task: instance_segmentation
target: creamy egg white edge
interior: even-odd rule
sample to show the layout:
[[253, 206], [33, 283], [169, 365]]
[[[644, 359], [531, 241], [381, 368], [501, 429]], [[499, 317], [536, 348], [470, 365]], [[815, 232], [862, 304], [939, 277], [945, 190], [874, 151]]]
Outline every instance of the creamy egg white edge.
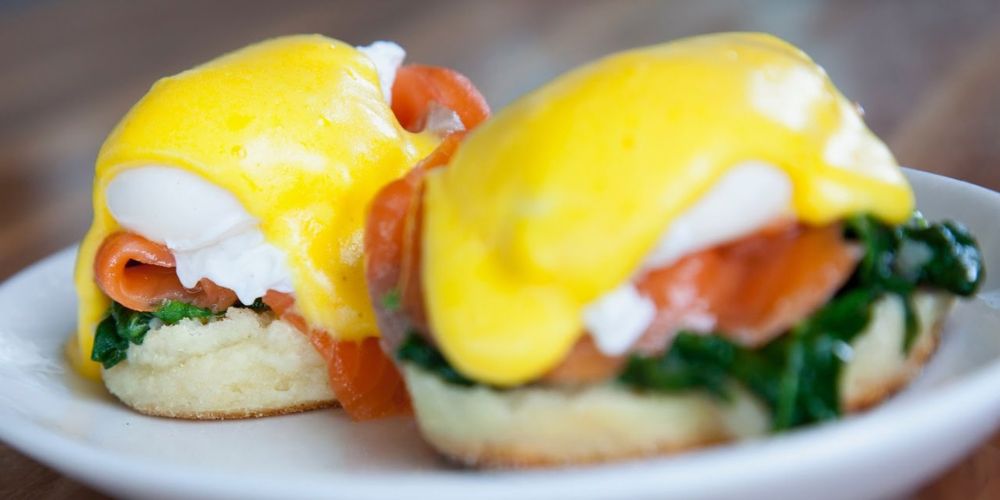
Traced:
[[[121, 227], [167, 247], [175, 258], [178, 277], [184, 286], [192, 288], [204, 277], [235, 292], [242, 303], [249, 304], [270, 290], [287, 293], [294, 292], [285, 252], [266, 241], [258, 222], [232, 194], [197, 175], [169, 165], [145, 165], [123, 171], [110, 181], [105, 191], [108, 209]], [[391, 103], [391, 90], [398, 69], [405, 57], [405, 50], [394, 42], [377, 41], [369, 45], [356, 48], [371, 60], [378, 74], [380, 86], [387, 101]]]

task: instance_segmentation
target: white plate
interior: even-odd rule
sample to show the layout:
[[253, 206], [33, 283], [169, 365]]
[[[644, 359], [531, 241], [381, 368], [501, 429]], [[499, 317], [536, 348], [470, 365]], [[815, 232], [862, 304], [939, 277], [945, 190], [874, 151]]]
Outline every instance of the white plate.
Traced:
[[882, 498], [907, 492], [965, 454], [1000, 425], [1000, 266], [1000, 194], [947, 178], [910, 171], [922, 210], [933, 219], [948, 217], [965, 222], [979, 238], [992, 274], [979, 298], [959, 305], [948, 323], [939, 352], [916, 383], [893, 400], [865, 415], [764, 440], [660, 459], [551, 471], [479, 472], [452, 468], [438, 459], [420, 440], [414, 425], [408, 418], [353, 424], [338, 410], [257, 420], [225, 422], [185, 422], [140, 416], [121, 406], [98, 384], [82, 380], [65, 367], [60, 347], [75, 326], [75, 299], [71, 283], [74, 249], [68, 249], [35, 264], [0, 286], [0, 439], [55, 468], [110, 493], [137, 497], [270, 498], [282, 497], [377, 498], [647, 498]]

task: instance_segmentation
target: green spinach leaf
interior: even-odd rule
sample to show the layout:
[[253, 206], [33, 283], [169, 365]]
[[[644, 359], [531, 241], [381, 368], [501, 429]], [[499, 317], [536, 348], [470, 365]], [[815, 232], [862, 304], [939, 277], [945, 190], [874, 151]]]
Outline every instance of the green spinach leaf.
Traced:
[[168, 325], [173, 325], [184, 319], [192, 318], [199, 319], [208, 319], [217, 316], [211, 310], [204, 308], [200, 308], [196, 306], [178, 301], [169, 300], [156, 311], [151, 314]]
[[926, 227], [906, 227], [901, 231], [904, 242], [913, 245], [925, 245], [930, 254], [923, 266], [916, 270], [916, 283], [941, 289], [960, 296], [969, 296], [974, 294], [985, 278], [985, 270], [978, 244], [965, 227], [955, 222], [948, 221]]
[[150, 328], [149, 322], [154, 316], [150, 313], [135, 311], [128, 309], [116, 302], [112, 302], [110, 317], [115, 321], [117, 335], [125, 340], [136, 344], [141, 345], [147, 332]]
[[217, 316], [209, 310], [176, 301], [167, 301], [155, 312], [142, 312], [131, 310], [116, 302], [112, 302], [109, 314], [96, 328], [94, 343], [90, 359], [101, 363], [104, 368], [111, 368], [127, 358], [127, 352], [129, 344], [141, 345], [151, 327], [151, 321], [155, 318], [168, 325], [173, 325], [186, 318], [194, 318], [204, 320]]
[[838, 381], [841, 367], [851, 353], [850, 343], [870, 322], [872, 306], [881, 294], [867, 287], [849, 291], [839, 296], [797, 326], [787, 335], [778, 339], [773, 348], [784, 351], [784, 360], [778, 397], [774, 404], [774, 429], [780, 430], [806, 423], [831, 419], [840, 416]]
[[446, 382], [462, 386], [474, 386], [475, 382], [463, 376], [451, 366], [440, 352], [417, 332], [410, 332], [406, 339], [397, 351], [397, 359], [410, 362], [440, 377]]
[[841, 370], [850, 353], [850, 344], [870, 323], [873, 305], [887, 294], [895, 294], [903, 301], [906, 328], [902, 349], [907, 353], [920, 330], [911, 295], [920, 287], [942, 290], [959, 295], [971, 295], [985, 277], [981, 254], [974, 239], [964, 227], [952, 222], [929, 224], [918, 212], [908, 224], [892, 227], [869, 216], [854, 217], [846, 222], [848, 235], [856, 239], [865, 251], [861, 262], [846, 286], [828, 303], [786, 334], [760, 349], [752, 350], [737, 345], [716, 334], [702, 335], [681, 332], [665, 355], [654, 357], [632, 356], [618, 380], [636, 389], [669, 392], [697, 389], [724, 397], [727, 383], [738, 380], [772, 408], [774, 430], [781, 430], [838, 417], [841, 413], [838, 382]]
[[110, 368], [122, 361], [126, 359], [126, 353], [129, 345], [129, 341], [119, 336], [116, 330], [116, 325], [113, 317], [110, 315], [97, 326], [91, 356], [91, 360], [101, 363], [104, 368]]
[[670, 392], [695, 388], [704, 389], [722, 398], [728, 398], [727, 389], [738, 357], [745, 354], [745, 350], [733, 343], [719, 336], [681, 332], [675, 339], [670, 350], [664, 356], [656, 357], [631, 356], [619, 378], [623, 382], [630, 385], [663, 392]]

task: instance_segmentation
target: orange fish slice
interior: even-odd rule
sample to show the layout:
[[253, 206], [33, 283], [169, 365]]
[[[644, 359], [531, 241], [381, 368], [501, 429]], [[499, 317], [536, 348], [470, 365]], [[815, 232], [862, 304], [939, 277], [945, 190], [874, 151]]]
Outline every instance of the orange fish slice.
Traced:
[[327, 363], [330, 385], [338, 401], [353, 420], [369, 420], [398, 415], [407, 415], [413, 413], [404, 381], [392, 361], [382, 350], [378, 338], [372, 337], [359, 341], [336, 341], [324, 331], [309, 328], [305, 320], [294, 309], [295, 300], [290, 294], [268, 291], [263, 301], [283, 320], [288, 322], [307, 335], [312, 345]]
[[[827, 302], [852, 274], [859, 257], [859, 250], [844, 239], [839, 224], [814, 229], [785, 223], [735, 242], [691, 254], [664, 268], [652, 270], [640, 279], [637, 285], [641, 293], [653, 300], [658, 309], [654, 322], [633, 349], [650, 354], [664, 352], [678, 330], [717, 331], [744, 345], [760, 346], [780, 335]], [[608, 356], [597, 349], [590, 337], [585, 336], [563, 361], [543, 378], [545, 382], [572, 384], [606, 380], [618, 373], [625, 358]]]
[[203, 278], [195, 288], [187, 289], [180, 282], [176, 274], [174, 257], [166, 247], [129, 232], [119, 232], [111, 235], [103, 242], [97, 253], [94, 264], [94, 275], [98, 285], [107, 296], [127, 308], [138, 311], [154, 311], [167, 300], [175, 300], [221, 312], [237, 301], [235, 293]]
[[489, 116], [490, 110], [485, 99], [467, 77], [451, 69], [439, 67], [419, 65], [403, 65], [397, 72], [392, 91], [392, 110], [403, 127], [412, 132], [420, 132], [426, 125], [427, 119], [435, 105], [441, 105], [455, 112], [467, 130], [475, 127]]
[[[423, 176], [428, 171], [446, 165], [465, 136], [464, 132], [451, 134], [427, 157], [419, 163], [405, 176], [385, 186], [374, 198], [367, 218], [364, 242], [366, 278], [371, 298], [378, 316], [383, 338], [390, 349], [394, 349], [402, 342], [407, 325], [422, 328], [426, 324], [419, 276], [420, 250], [420, 225]], [[380, 306], [387, 294], [397, 294], [401, 302], [401, 310], [392, 311]]]
[[640, 291], [654, 301], [658, 309], [655, 331], [648, 332], [641, 342], [646, 350], [660, 350], [678, 328], [702, 329], [697, 325], [704, 322], [709, 329], [723, 333], [732, 339], [748, 346], [760, 346], [772, 340], [827, 302], [851, 275], [860, 256], [857, 248], [844, 239], [839, 224], [817, 228], [788, 224], [783, 227], [772, 228], [733, 243], [693, 254], [666, 268], [650, 272], [638, 282]]

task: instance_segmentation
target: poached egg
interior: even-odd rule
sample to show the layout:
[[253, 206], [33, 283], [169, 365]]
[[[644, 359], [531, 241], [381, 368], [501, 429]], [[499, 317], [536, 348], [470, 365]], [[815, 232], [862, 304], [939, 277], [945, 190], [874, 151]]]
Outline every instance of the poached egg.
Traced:
[[[242, 303], [250, 304], [269, 290], [287, 293], [294, 291], [285, 253], [266, 240], [259, 226], [259, 220], [248, 213], [233, 194], [184, 169], [159, 165], [133, 167], [115, 176], [105, 189], [108, 209], [121, 227], [167, 247], [175, 257], [177, 274], [182, 285], [193, 289], [201, 279], [206, 278], [223, 287], [233, 290]], [[369, 45], [356, 48], [372, 61], [378, 75], [380, 88], [387, 102], [391, 104], [391, 91], [396, 72], [405, 57], [405, 51], [397, 44], [387, 41], [377, 41]]]
[[457, 370], [471, 379], [499, 386], [513, 386], [535, 380], [556, 366], [588, 330], [596, 330], [595, 340], [608, 352], [622, 352], [642, 329], [650, 309], [628, 285], [642, 269], [663, 265], [694, 250], [746, 235], [776, 217], [788, 216], [805, 224], [826, 225], [858, 213], [869, 213], [891, 224], [905, 221], [914, 207], [913, 193], [885, 145], [866, 128], [851, 103], [836, 89], [824, 71], [800, 50], [768, 34], [725, 33], [691, 38], [611, 55], [565, 74], [504, 109], [468, 136], [447, 167], [427, 174], [424, 201], [422, 273], [429, 324], [439, 348]]
[[188, 285], [203, 277], [236, 291], [242, 301], [251, 301], [268, 289], [294, 292], [297, 310], [311, 327], [341, 339], [359, 339], [378, 334], [366, 287], [360, 245], [367, 203], [379, 188], [406, 171], [435, 147], [439, 139], [432, 134], [412, 134], [400, 126], [391, 109], [386, 90], [392, 80], [385, 75], [399, 64], [401, 51], [385, 46], [369, 55], [351, 45], [319, 35], [294, 35], [254, 44], [155, 83], [108, 136], [97, 157], [93, 193], [94, 220], [79, 249], [75, 280], [79, 303], [77, 334], [68, 354], [79, 372], [97, 378], [101, 366], [90, 360], [95, 328], [108, 312], [109, 300], [95, 283], [93, 264], [99, 245], [112, 233], [125, 229], [165, 244], [177, 258], [179, 278]]
[[269, 290], [290, 293], [293, 288], [284, 252], [266, 241], [256, 218], [249, 214], [232, 194], [185, 170], [161, 166], [143, 166], [124, 171], [111, 181], [106, 190], [107, 207], [121, 227], [167, 247], [175, 257], [177, 276], [185, 287], [193, 289], [202, 278], [208, 278], [218, 285], [233, 290], [242, 303], [250, 304]]

